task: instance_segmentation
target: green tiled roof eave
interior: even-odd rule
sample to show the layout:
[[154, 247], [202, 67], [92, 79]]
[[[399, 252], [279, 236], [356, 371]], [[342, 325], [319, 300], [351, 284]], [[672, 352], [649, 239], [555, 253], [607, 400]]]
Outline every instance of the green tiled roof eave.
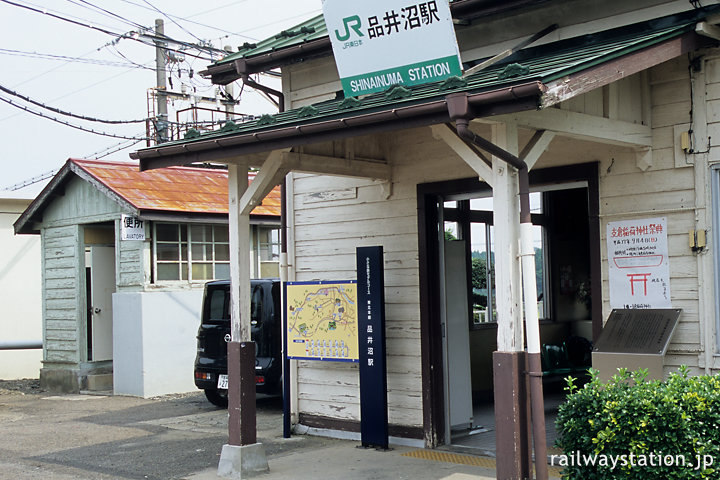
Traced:
[[522, 60], [523, 65], [529, 67], [529, 73], [507, 79], [498, 79], [499, 74], [508, 65], [497, 64], [466, 78], [467, 84], [451, 89], [440, 91], [441, 81], [408, 88], [413, 92], [410, 97], [397, 100], [388, 99], [383, 92], [370, 95], [361, 99], [358, 107], [345, 110], [339, 108], [343, 100], [336, 100], [315, 105], [311, 117], [299, 117], [300, 109], [292, 110], [273, 115], [273, 123], [264, 125], [255, 121], [237, 125], [233, 130], [224, 132], [218, 131], [208, 133], [192, 139], [169, 142], [165, 145], [189, 144], [194, 142], [250, 133], [259, 133], [280, 128], [294, 127], [355, 116], [375, 113], [393, 108], [401, 108], [441, 100], [450, 93], [461, 92], [475, 94], [512, 87], [514, 85], [533, 82], [548, 83], [558, 79], [616, 59], [681, 35], [692, 30], [695, 24], [694, 22], [647, 33], [639, 32], [636, 35], [613, 39], [597, 44], [588, 45], [575, 49], [565, 49]]
[[265, 54], [278, 50], [290, 47], [326, 37], [328, 34], [322, 14], [303, 22], [291, 28], [286, 31], [300, 32], [303, 28], [310, 28], [316, 30], [312, 33], [302, 33], [289, 37], [276, 38], [273, 36], [258, 42], [254, 48], [242, 49], [235, 53], [231, 54], [216, 62], [212, 65], [221, 65], [232, 62], [239, 59], [248, 58]]
[[609, 53], [606, 49], [605, 55], [599, 55], [593, 58], [559, 69], [553, 73], [549, 73], [543, 76], [541, 82], [548, 83], [557, 80], [560, 78], [578, 73], [582, 71], [619, 58], [657, 44], [663, 41], [677, 37], [694, 30], [695, 22], [663, 30], [637, 40], [628, 45], [620, 46]]

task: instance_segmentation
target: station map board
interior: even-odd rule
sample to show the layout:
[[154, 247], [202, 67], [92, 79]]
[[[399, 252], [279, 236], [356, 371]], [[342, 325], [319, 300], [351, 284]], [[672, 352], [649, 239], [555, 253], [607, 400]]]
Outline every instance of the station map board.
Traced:
[[287, 357], [291, 359], [349, 362], [359, 362], [358, 336], [357, 281], [326, 281], [324, 282], [286, 282], [287, 296], [287, 323], [286, 327]]

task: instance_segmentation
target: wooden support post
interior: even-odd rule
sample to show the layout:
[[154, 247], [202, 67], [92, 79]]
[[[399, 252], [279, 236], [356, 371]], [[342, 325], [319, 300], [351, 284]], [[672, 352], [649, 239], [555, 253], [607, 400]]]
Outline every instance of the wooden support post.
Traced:
[[[247, 342], [251, 341], [250, 328], [250, 237], [249, 214], [242, 212], [241, 198], [248, 189], [248, 168], [235, 165], [229, 165], [228, 173], [229, 203], [230, 274], [231, 280], [231, 342], [228, 353], [240, 351], [240, 342]], [[244, 408], [254, 408], [254, 397], [251, 405], [241, 405], [240, 386], [241, 382], [240, 357], [238, 352], [237, 362], [233, 362], [229, 356], [228, 363], [229, 386], [238, 386], [229, 390], [229, 429], [231, 444], [233, 439], [239, 440], [242, 428], [241, 421], [242, 417], [241, 412]]]
[[262, 444], [256, 442], [255, 376], [255, 347], [251, 339], [250, 306], [250, 235], [249, 214], [242, 212], [241, 198], [248, 189], [248, 170], [246, 166], [228, 165], [228, 180], [231, 300], [231, 340], [228, 344], [228, 427], [229, 435], [228, 444], [223, 446], [218, 469], [218, 475], [227, 478], [245, 478], [250, 475], [268, 471], [267, 459]]
[[529, 421], [527, 399], [526, 357], [525, 352], [505, 352], [495, 351], [493, 356], [496, 434], [496, 478], [506, 480], [524, 480], [530, 478], [530, 464], [531, 452], [529, 438]]
[[[496, 250], [495, 255], [496, 287], [498, 318], [498, 350], [508, 352], [524, 350], [521, 304], [522, 298], [519, 253], [519, 188], [517, 171], [508, 165], [503, 159], [492, 157], [494, 174], [493, 189], [494, 225]], [[492, 142], [514, 155], [518, 155], [518, 144], [517, 127], [512, 124], [499, 124], [492, 127]]]
[[[530, 463], [530, 440], [528, 426], [528, 415], [523, 328], [521, 305], [522, 294], [519, 249], [520, 228], [519, 205], [519, 185], [517, 171], [503, 160], [493, 156], [493, 194], [495, 241], [495, 260], [498, 335], [497, 340], [498, 350], [493, 355], [493, 365], [496, 429], [497, 479], [529, 479]], [[497, 124], [492, 126], [492, 142], [516, 156], [519, 150], [517, 126], [513, 124]]]

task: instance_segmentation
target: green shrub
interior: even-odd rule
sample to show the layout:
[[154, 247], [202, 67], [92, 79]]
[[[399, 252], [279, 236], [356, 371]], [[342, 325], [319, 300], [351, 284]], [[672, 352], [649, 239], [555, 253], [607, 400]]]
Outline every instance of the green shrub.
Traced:
[[630, 373], [622, 370], [607, 383], [602, 383], [593, 370], [590, 382], [580, 389], [568, 378], [567, 401], [560, 406], [557, 421], [558, 438], [556, 444], [566, 455], [551, 457], [552, 464], [563, 467], [563, 478], [573, 480], [618, 479], [720, 479], [720, 465], [711, 465], [720, 461], [720, 378], [713, 376], [688, 376], [688, 368], [682, 367], [678, 373], [671, 374], [666, 381], [647, 381], [647, 370]]

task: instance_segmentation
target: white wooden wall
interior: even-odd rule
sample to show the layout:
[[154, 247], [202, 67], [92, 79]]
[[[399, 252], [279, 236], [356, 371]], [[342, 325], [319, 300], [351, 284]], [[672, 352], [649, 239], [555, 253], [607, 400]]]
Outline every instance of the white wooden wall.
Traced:
[[43, 294], [44, 362], [75, 363], [80, 361], [79, 344], [80, 331], [78, 318], [83, 317], [79, 300], [85, 297], [80, 295], [80, 286], [84, 277], [79, 268], [81, 257], [79, 246], [80, 228], [77, 226], [43, 228], [42, 233]]
[[[668, 218], [672, 305], [684, 311], [666, 358], [666, 373], [687, 364], [696, 374], [720, 369], [720, 363], [714, 355], [715, 301], [712, 247], [700, 255], [691, 253], [687, 240], [690, 229], [712, 229], [708, 165], [720, 162], [720, 154], [715, 151], [686, 158], [678, 148], [680, 130], [688, 129], [692, 109], [697, 150], [705, 150], [708, 136], [712, 136], [712, 147], [720, 147], [720, 55], [709, 51], [702, 71], [694, 74], [695, 88], [691, 91], [691, 76], [686, 55], [559, 105], [561, 109], [630, 122], [651, 124], [653, 137], [652, 165], [644, 171], [638, 166], [636, 153], [633, 149], [557, 137], [534, 168], [541, 168], [599, 161], [603, 312], [603, 319], [610, 315], [606, 234], [607, 222], [661, 216]], [[439, 141], [434, 141], [428, 128], [389, 133], [380, 139], [383, 155], [393, 167], [392, 196], [385, 200], [382, 185], [364, 180], [296, 174], [290, 176], [293, 203], [289, 220], [294, 240], [291, 255], [296, 281], [355, 279], [355, 246], [382, 245], [385, 251], [390, 423], [422, 426], [417, 217], [416, 187], [418, 183], [471, 177], [475, 174]], [[298, 409], [300, 413], [357, 420], [359, 415], [358, 369], [352, 365], [305, 361], [298, 364]], [[333, 98], [340, 85], [329, 59], [319, 59], [285, 69], [283, 81], [288, 107], [293, 108]], [[521, 147], [530, 133], [521, 132]]]
[[[636, 164], [634, 153], [630, 151], [611, 152], [611, 157], [602, 159], [600, 167], [601, 227], [603, 266], [603, 315], [606, 319], [610, 312], [609, 299], [606, 230], [607, 222], [640, 218], [667, 216], [671, 298], [672, 306], [683, 310], [680, 322], [671, 343], [666, 361], [666, 372], [672, 371], [685, 364], [698, 373], [705, 341], [703, 337], [704, 317], [700, 315], [701, 305], [709, 300], [701, 297], [699, 286], [704, 281], [712, 282], [712, 278], [704, 279], [699, 276], [699, 258], [692, 253], [688, 245], [688, 232], [696, 228], [696, 219], [705, 214], [706, 184], [698, 182], [693, 156], [676, 155], [676, 146], [679, 141], [678, 126], [690, 124], [691, 92], [687, 57], [681, 57], [649, 70], [649, 82], [651, 87], [653, 148], [652, 166], [644, 172]], [[695, 106], [695, 113], [704, 111], [703, 105]]]
[[[434, 141], [429, 128], [393, 133], [387, 154], [393, 166], [392, 196], [385, 200], [382, 184], [369, 181], [348, 178], [293, 174], [293, 212], [296, 281], [356, 279], [355, 247], [383, 245], [385, 256], [385, 278], [389, 419], [390, 423], [411, 426], [422, 426], [422, 402], [417, 214], [416, 187], [418, 183], [471, 176], [472, 172], [444, 145]], [[299, 408], [301, 413], [344, 419], [359, 420], [358, 368], [354, 365], [325, 362], [300, 361], [298, 370]]]

